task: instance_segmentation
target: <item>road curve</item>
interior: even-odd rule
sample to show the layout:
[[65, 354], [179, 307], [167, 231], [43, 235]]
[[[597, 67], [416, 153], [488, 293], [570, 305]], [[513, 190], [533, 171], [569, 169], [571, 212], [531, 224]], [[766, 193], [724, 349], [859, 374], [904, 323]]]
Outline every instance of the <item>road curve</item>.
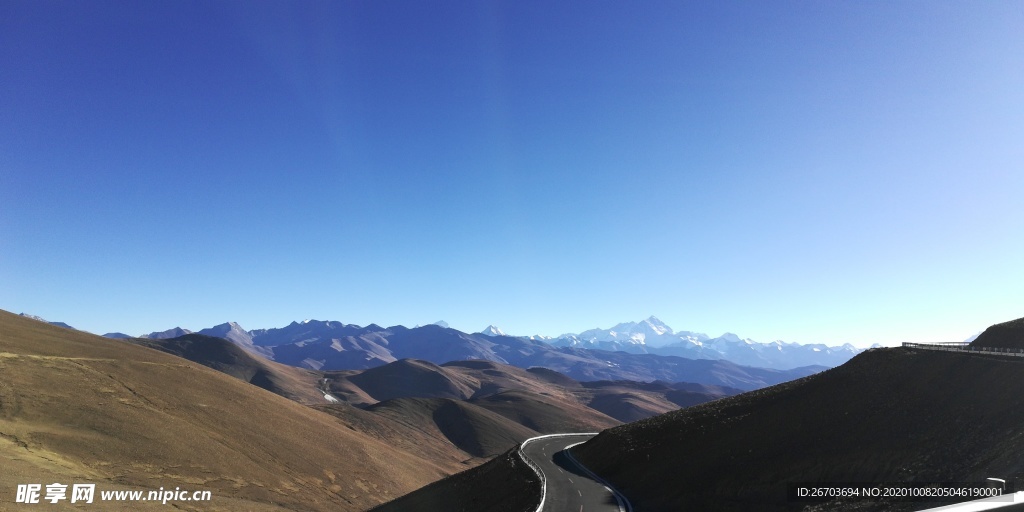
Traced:
[[589, 439], [597, 434], [585, 433], [583, 434], [562, 434], [536, 437], [526, 441], [521, 447], [523, 455], [542, 472], [545, 488], [543, 494], [543, 501], [537, 512], [632, 512], [631, 506], [628, 501], [606, 482], [586, 468], [573, 457], [568, 449]]

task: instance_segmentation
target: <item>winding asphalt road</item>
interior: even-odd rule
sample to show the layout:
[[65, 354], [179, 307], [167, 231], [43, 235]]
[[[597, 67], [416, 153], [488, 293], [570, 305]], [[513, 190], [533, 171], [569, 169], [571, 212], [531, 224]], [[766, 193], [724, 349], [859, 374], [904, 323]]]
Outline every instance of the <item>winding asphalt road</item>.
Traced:
[[629, 502], [574, 459], [567, 449], [591, 438], [595, 434], [573, 434], [564, 436], [535, 438], [527, 442], [523, 448], [523, 453], [540, 468], [546, 479], [546, 495], [542, 512], [632, 512]]

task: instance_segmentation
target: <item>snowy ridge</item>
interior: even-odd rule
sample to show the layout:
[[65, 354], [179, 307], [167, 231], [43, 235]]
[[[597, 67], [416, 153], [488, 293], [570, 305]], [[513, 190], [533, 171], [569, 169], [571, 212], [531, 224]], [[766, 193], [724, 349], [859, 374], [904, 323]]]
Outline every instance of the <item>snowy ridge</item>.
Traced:
[[564, 334], [553, 340], [544, 340], [555, 346], [678, 356], [696, 359], [724, 359], [738, 364], [777, 369], [790, 369], [810, 365], [838, 366], [863, 350], [848, 344], [830, 347], [823, 344], [800, 345], [779, 340], [763, 343], [728, 332], [714, 339], [703, 333], [684, 331], [675, 331], [652, 315], [643, 321], [620, 323], [608, 329], [592, 329], [576, 334]]

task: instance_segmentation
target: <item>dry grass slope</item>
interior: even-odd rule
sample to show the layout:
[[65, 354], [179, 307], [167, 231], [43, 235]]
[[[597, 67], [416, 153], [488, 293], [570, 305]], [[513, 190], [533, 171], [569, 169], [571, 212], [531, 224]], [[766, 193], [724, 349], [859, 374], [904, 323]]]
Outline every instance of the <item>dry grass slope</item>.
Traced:
[[[397, 451], [387, 443], [350, 429], [333, 417], [205, 367], [162, 352], [76, 331], [63, 329], [0, 311], [0, 468], [0, 509], [12, 508], [16, 484], [30, 482], [95, 482], [100, 489], [126, 488], [149, 489], [160, 487], [211, 490], [215, 501], [200, 507], [182, 506], [186, 510], [363, 510], [443, 477], [447, 471], [430, 461]], [[139, 509], [138, 503], [120, 506], [123, 510]]]

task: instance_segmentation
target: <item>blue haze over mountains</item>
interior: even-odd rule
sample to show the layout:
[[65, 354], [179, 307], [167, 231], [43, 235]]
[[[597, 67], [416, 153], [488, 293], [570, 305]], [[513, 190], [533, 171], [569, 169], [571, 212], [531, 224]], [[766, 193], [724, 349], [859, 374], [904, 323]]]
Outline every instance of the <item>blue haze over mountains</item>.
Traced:
[[[399, 326], [384, 327], [374, 324], [362, 326], [334, 321], [305, 320], [279, 328], [247, 330], [233, 321], [202, 330], [198, 334], [225, 338], [246, 349], [281, 363], [318, 370], [367, 369], [405, 358], [421, 359], [439, 364], [459, 360], [483, 359], [523, 367], [544, 366], [581, 380], [685, 381], [727, 385], [743, 389], [753, 389], [800, 377], [842, 364], [862, 350], [849, 345], [829, 347], [822, 344], [804, 345], [783, 342], [759, 343], [730, 333], [714, 338], [702, 333], [674, 330], [653, 316], [641, 321], [621, 323], [609, 329], [595, 329], [556, 337], [507, 335], [495, 326], [470, 334], [451, 328], [444, 322], [410, 328]], [[171, 338], [190, 333], [186, 329], [175, 328], [142, 336], [150, 338]]]

